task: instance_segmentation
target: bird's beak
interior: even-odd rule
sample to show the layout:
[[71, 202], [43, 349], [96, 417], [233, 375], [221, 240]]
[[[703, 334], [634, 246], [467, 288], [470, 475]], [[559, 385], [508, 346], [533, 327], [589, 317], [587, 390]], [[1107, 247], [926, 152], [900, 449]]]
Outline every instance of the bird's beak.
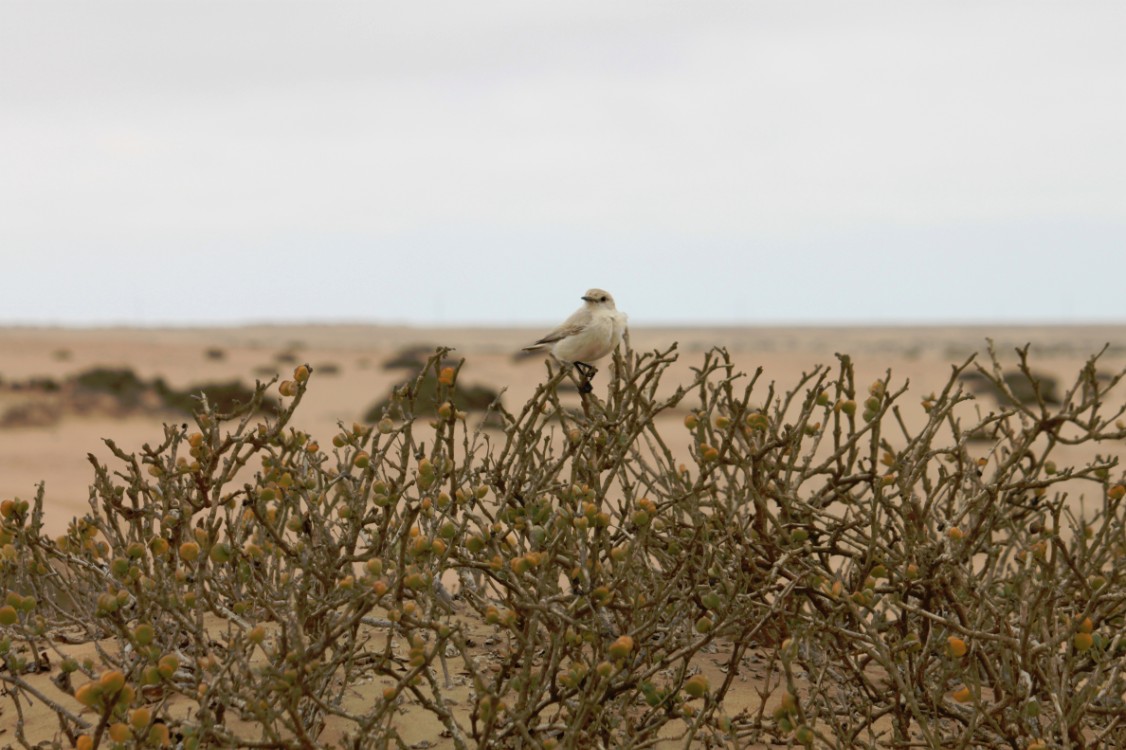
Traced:
[[595, 300], [594, 298], [586, 296], [582, 296], [580, 299], [587, 302], [594, 302]]

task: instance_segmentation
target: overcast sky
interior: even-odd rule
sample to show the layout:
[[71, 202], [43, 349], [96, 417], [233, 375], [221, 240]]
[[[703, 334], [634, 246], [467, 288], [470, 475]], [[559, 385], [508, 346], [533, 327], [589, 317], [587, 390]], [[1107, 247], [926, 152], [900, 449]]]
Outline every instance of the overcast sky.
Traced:
[[431, 2], [60, 2], [0, 2], [0, 323], [231, 323], [257, 321], [361, 321], [429, 324], [557, 322], [591, 285], [610, 289], [633, 323], [1126, 322], [1126, 2], [845, 2], [833, 1]]

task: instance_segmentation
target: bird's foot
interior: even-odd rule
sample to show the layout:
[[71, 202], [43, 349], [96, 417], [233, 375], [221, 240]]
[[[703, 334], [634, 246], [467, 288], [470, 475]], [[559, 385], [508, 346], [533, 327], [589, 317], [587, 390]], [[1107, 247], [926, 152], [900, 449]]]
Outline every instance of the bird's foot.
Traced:
[[588, 381], [597, 373], [597, 368], [588, 364], [580, 362], [575, 362], [574, 365], [575, 369], [579, 372], [584, 381]]
[[579, 362], [574, 362], [573, 366], [580, 376], [579, 393], [584, 395], [592, 392], [593, 388], [590, 382], [593, 376], [597, 372], [597, 368], [585, 363]]

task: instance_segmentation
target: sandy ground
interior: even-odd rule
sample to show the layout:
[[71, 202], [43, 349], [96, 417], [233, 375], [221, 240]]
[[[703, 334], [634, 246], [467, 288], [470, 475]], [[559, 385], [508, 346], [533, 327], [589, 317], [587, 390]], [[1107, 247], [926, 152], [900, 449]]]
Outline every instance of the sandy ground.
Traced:
[[[542, 357], [515, 361], [511, 354], [541, 331], [536, 330], [452, 329], [358, 326], [258, 326], [214, 329], [0, 329], [0, 382], [9, 384], [35, 377], [63, 378], [95, 366], [131, 367], [142, 378], [164, 377], [173, 387], [184, 388], [205, 381], [239, 379], [249, 383], [272, 372], [290, 373], [293, 364], [279, 362], [278, 355], [289, 354], [326, 372], [334, 365], [338, 374], [320, 374], [299, 412], [297, 426], [316, 436], [329, 437], [339, 421], [350, 425], [404, 376], [402, 370], [383, 370], [382, 363], [404, 347], [419, 344], [452, 346], [466, 360], [461, 381], [506, 388], [505, 403], [512, 410], [528, 398], [545, 375]], [[763, 381], [787, 385], [818, 364], [835, 364], [834, 352], [851, 354], [861, 384], [893, 371], [893, 384], [907, 380], [918, 398], [946, 383], [951, 364], [983, 350], [988, 336], [1008, 365], [1015, 363], [1014, 347], [1031, 342], [1036, 368], [1069, 382], [1090, 355], [1109, 343], [1102, 370], [1126, 367], [1126, 327], [980, 327], [950, 328], [751, 328], [633, 329], [631, 345], [642, 352], [679, 343], [680, 359], [668, 375], [668, 385], [689, 381], [691, 367], [700, 363], [703, 351], [713, 346], [728, 347], [738, 365], [749, 372], [764, 367]], [[176, 421], [176, 416], [121, 417], [96, 415], [67, 416], [53, 425], [0, 428], [0, 498], [34, 496], [38, 482], [45, 482], [50, 532], [62, 531], [71, 517], [86, 511], [91, 470], [86, 453], [108, 458], [102, 439], [113, 438], [122, 448], [133, 449], [160, 438], [162, 421]], [[21, 399], [19, 393], [0, 395], [0, 415]], [[222, 360], [206, 356], [210, 348], [224, 352]]]
[[[512, 354], [543, 331], [512, 329], [435, 329], [341, 325], [337, 326], [265, 326], [176, 330], [17, 328], [0, 329], [0, 416], [28, 397], [11, 389], [12, 384], [43, 376], [59, 380], [95, 366], [131, 367], [142, 378], [164, 377], [176, 389], [207, 381], [240, 379], [246, 382], [292, 371], [291, 359], [313, 365], [315, 378], [295, 425], [327, 443], [338, 422], [350, 425], [403, 378], [403, 370], [384, 370], [383, 363], [402, 348], [418, 344], [451, 346], [467, 360], [459, 382], [506, 388], [505, 405], [515, 411], [546, 376], [542, 356], [517, 361]], [[1007, 367], [1016, 364], [1013, 348], [1031, 342], [1035, 369], [1070, 383], [1087, 358], [1109, 344], [1099, 369], [1109, 372], [1126, 368], [1126, 326], [1074, 327], [979, 327], [821, 328], [634, 328], [630, 344], [642, 352], [678, 343], [680, 358], [668, 375], [669, 387], [689, 381], [691, 369], [711, 346], [727, 346], [739, 367], [749, 372], [762, 366], [764, 379], [785, 387], [818, 364], [835, 364], [834, 352], [849, 353], [856, 363], [859, 383], [866, 384], [891, 370], [893, 386], [910, 380], [909, 404], [945, 384], [952, 364], [985, 350], [986, 338], [992, 338]], [[158, 415], [120, 417], [108, 413], [65, 416], [50, 425], [0, 427], [0, 498], [33, 498], [39, 482], [45, 482], [48, 532], [62, 533], [72, 516], [86, 512], [92, 471], [87, 455], [110, 457], [101, 440], [111, 438], [126, 451], [160, 440], [162, 422], [182, 419]], [[755, 710], [764, 674], [752, 671], [730, 700]], [[439, 742], [437, 724], [420, 722], [414, 741]], [[52, 733], [58, 725], [42, 716], [43, 732]], [[1078, 451], [1059, 459], [1080, 461], [1090, 457]], [[597, 386], [604, 388], [606, 374], [601, 372]]]

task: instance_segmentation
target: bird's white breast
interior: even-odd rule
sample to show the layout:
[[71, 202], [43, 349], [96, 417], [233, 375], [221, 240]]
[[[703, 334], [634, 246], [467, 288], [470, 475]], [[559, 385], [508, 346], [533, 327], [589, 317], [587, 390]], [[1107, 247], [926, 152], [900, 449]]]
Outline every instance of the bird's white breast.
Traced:
[[621, 334], [616, 324], [617, 316], [612, 310], [596, 311], [589, 324], [580, 333], [557, 342], [553, 350], [554, 357], [562, 361], [571, 363], [576, 362], [591, 363], [609, 354], [620, 339]]

